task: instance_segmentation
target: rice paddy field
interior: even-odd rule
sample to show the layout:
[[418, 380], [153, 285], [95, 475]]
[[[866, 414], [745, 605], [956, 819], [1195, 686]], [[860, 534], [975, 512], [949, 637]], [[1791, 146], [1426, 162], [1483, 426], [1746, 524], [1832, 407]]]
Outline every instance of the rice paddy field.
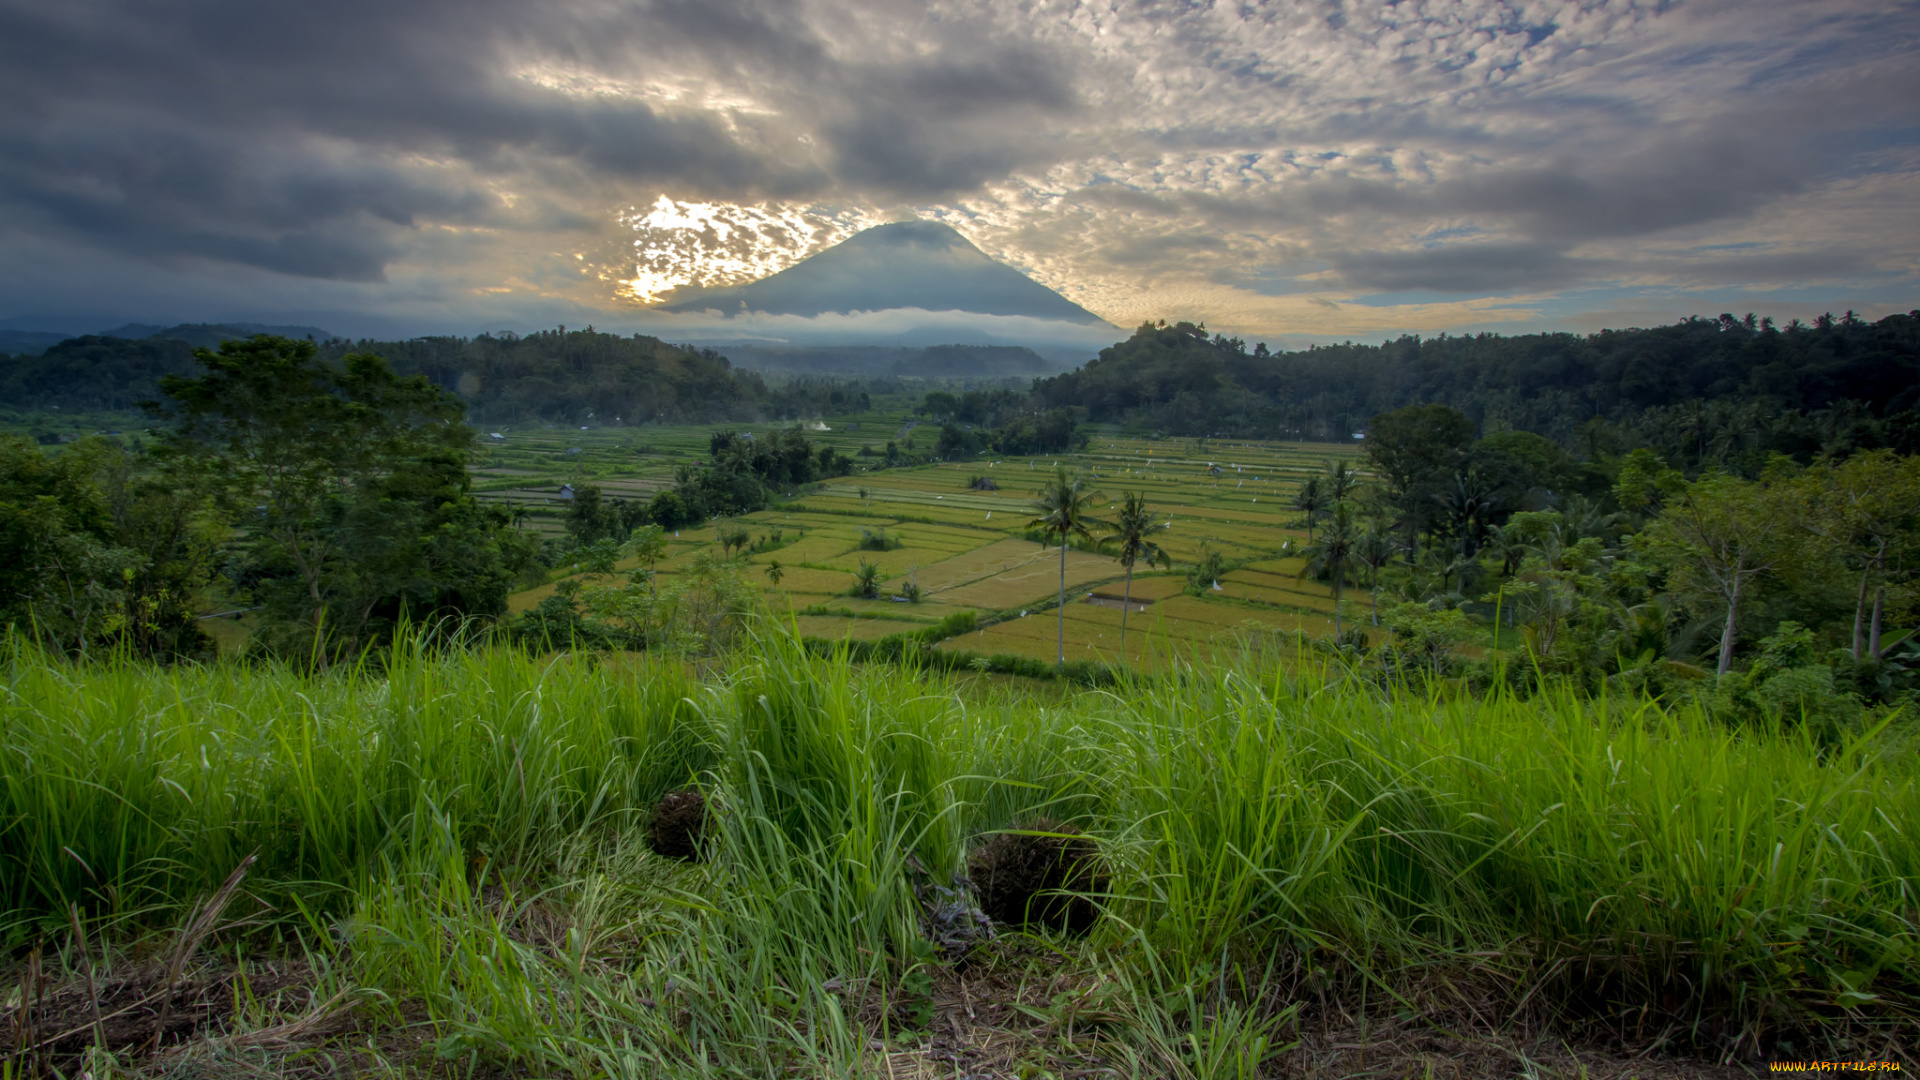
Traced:
[[[1061, 456], [994, 458], [901, 468], [875, 468], [887, 442], [929, 444], [938, 432], [898, 409], [816, 421], [808, 435], [853, 457], [864, 471], [788, 494], [775, 508], [729, 521], [768, 545], [746, 559], [761, 571], [777, 560], [783, 576], [769, 591], [774, 609], [795, 612], [803, 635], [829, 640], [874, 638], [922, 627], [959, 612], [973, 613], [980, 629], [940, 645], [945, 649], [1053, 660], [1059, 647], [1060, 552], [1027, 538], [1032, 494], [1058, 463], [1104, 495], [1095, 516], [1113, 509], [1124, 492], [1141, 492], [1171, 526], [1157, 537], [1176, 563], [1172, 572], [1138, 568], [1124, 652], [1119, 631], [1124, 570], [1111, 556], [1070, 549], [1066, 559], [1065, 651], [1068, 659], [1127, 663], [1150, 672], [1165, 672], [1174, 658], [1233, 643], [1250, 631], [1332, 633], [1334, 604], [1328, 585], [1300, 577], [1301, 562], [1281, 554], [1308, 539], [1299, 514], [1287, 509], [1300, 480], [1337, 460], [1358, 461], [1357, 446], [1149, 438], [1100, 429], [1084, 452]], [[712, 427], [509, 431], [487, 442], [478, 474], [482, 497], [527, 511], [534, 527], [558, 532], [562, 484], [598, 483], [609, 498], [646, 498], [671, 483], [675, 466], [703, 459]], [[723, 522], [675, 533], [659, 572], [670, 575], [715, 544]], [[881, 568], [884, 596], [895, 597], [909, 581], [920, 589], [920, 601], [858, 600], [848, 595], [863, 560]], [[1185, 597], [1186, 570], [1210, 552], [1243, 567]], [[1363, 589], [1344, 591], [1346, 616], [1365, 613], [1371, 599]], [[862, 550], [862, 537], [882, 530], [900, 544], [890, 551]], [[553, 583], [514, 596], [513, 609], [529, 609], [554, 590]], [[990, 479], [997, 490], [976, 490], [968, 485], [975, 476]]]
[[[1920, 1018], [1920, 763], [1912, 731], [1891, 723], [1833, 748], [1791, 730], [1728, 730], [1690, 710], [1644, 700], [1438, 696], [1366, 682], [1315, 660], [1217, 648], [1210, 662], [1104, 690], [1049, 689], [815, 655], [771, 617], [753, 642], [704, 673], [648, 657], [531, 654], [492, 646], [433, 653], [405, 640], [381, 661], [319, 674], [233, 661], [202, 667], [68, 662], [10, 640], [0, 652], [0, 922], [12, 960], [3, 1007], [5, 1076], [851, 1077], [1734, 1076], [1767, 1071], [1767, 1060], [1892, 1062], [1912, 1069]], [[1086, 856], [1075, 894], [1083, 922], [982, 921], [955, 874], [1048, 903], [1046, 878], [1019, 878], [1005, 853], [1070, 843]], [[1197, 642], [1238, 608], [1172, 596], [1150, 607]], [[1102, 640], [1112, 608], [1075, 606], [1075, 640]], [[693, 804], [699, 831], [662, 834]]]

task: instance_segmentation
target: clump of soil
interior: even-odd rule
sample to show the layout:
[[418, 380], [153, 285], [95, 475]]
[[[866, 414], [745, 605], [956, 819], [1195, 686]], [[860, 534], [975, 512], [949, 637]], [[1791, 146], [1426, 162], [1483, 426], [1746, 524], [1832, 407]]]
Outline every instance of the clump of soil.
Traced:
[[1079, 934], [1090, 930], [1100, 911], [1087, 894], [1105, 893], [1109, 881], [1095, 839], [1049, 818], [1038, 818], [1012, 832], [998, 834], [969, 856], [969, 878], [980, 898], [980, 909], [996, 922], [1017, 927], [1044, 927]]
[[669, 792], [657, 802], [648, 826], [647, 837], [649, 847], [659, 855], [684, 861], [697, 861], [704, 853], [708, 809], [704, 796], [697, 790], [689, 788]]

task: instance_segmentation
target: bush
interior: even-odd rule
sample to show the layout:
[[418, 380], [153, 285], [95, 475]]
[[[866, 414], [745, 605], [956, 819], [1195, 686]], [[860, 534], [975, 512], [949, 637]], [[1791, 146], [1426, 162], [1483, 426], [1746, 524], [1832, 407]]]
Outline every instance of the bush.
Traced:
[[652, 523], [672, 531], [697, 522], [697, 516], [679, 492], [672, 490], [664, 490], [655, 495], [648, 505], [647, 516]]

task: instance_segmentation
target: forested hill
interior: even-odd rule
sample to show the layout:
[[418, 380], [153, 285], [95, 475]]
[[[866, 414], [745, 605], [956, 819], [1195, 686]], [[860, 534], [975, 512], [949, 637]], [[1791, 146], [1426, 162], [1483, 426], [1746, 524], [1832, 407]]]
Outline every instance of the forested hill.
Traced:
[[1274, 354], [1187, 323], [1143, 327], [1080, 370], [1035, 383], [1035, 393], [1046, 406], [1084, 408], [1091, 420], [1129, 420], [1179, 434], [1289, 434], [1318, 439], [1347, 438], [1374, 414], [1416, 403], [1450, 404], [1484, 425], [1532, 430], [1564, 441], [1595, 416], [1622, 425], [1687, 407], [1736, 406], [1756, 416], [1821, 412], [1883, 421], [1920, 407], [1920, 311], [1868, 323], [1849, 315], [1782, 327], [1750, 315], [1586, 335], [1560, 334], [1405, 337], [1376, 346], [1347, 344]]
[[465, 399], [474, 423], [495, 423], [526, 419], [611, 422], [742, 420], [761, 418], [769, 407], [778, 419], [781, 408], [757, 374], [735, 371], [726, 357], [712, 350], [680, 347], [641, 335], [627, 336], [560, 329], [519, 336], [429, 337], [397, 342], [335, 340], [322, 346], [322, 358], [332, 359], [350, 352], [374, 353], [387, 357], [397, 371], [422, 374]]
[[[687, 422], [784, 419], [818, 415], [834, 392], [857, 393], [816, 379], [771, 390], [757, 374], [735, 370], [726, 358], [713, 350], [682, 347], [639, 335], [631, 337], [564, 329], [521, 336], [509, 334], [388, 341], [335, 339], [321, 344], [322, 357], [335, 360], [351, 351], [385, 356], [402, 374], [423, 374], [467, 401], [469, 420], [482, 425], [536, 420], [569, 423], [659, 420]], [[176, 339], [87, 336], [61, 342], [37, 356], [0, 357], [0, 401], [16, 408], [128, 412], [143, 400], [159, 400], [161, 376], [197, 374], [192, 345]]]

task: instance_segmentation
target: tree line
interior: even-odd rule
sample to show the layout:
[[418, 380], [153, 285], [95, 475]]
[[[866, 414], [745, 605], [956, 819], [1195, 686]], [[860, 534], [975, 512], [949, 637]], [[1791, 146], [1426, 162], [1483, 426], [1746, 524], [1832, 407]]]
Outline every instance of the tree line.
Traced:
[[[739, 370], [715, 350], [673, 345], [642, 335], [626, 336], [562, 328], [523, 336], [507, 333], [462, 337], [426, 337], [404, 341], [334, 340], [314, 343], [319, 360], [337, 364], [350, 355], [380, 355], [400, 375], [418, 375], [463, 401], [472, 422], [494, 424], [540, 421], [563, 423], [725, 422], [809, 418], [830, 411], [862, 411], [871, 405], [865, 390], [848, 381], [811, 377], [770, 385], [756, 373]], [[191, 376], [196, 369], [196, 347], [174, 339], [85, 336], [57, 343], [41, 354], [0, 357], [0, 399], [19, 409], [124, 412], [137, 410], [141, 402], [161, 399], [164, 379]]]
[[1642, 441], [1694, 465], [1775, 451], [1807, 458], [1815, 453], [1884, 447], [1911, 454], [1920, 448], [1920, 311], [1867, 322], [1850, 313], [1782, 325], [1754, 315], [1692, 318], [1669, 326], [1575, 334], [1405, 336], [1376, 346], [1347, 344], [1276, 353], [1189, 323], [1144, 325], [1077, 371], [1033, 383], [1034, 407], [1075, 409], [1084, 419], [1119, 422], [1176, 435], [1224, 435], [1348, 441], [1378, 414], [1414, 404], [1448, 404], [1469, 418], [1478, 430], [1527, 429], [1567, 446]]

